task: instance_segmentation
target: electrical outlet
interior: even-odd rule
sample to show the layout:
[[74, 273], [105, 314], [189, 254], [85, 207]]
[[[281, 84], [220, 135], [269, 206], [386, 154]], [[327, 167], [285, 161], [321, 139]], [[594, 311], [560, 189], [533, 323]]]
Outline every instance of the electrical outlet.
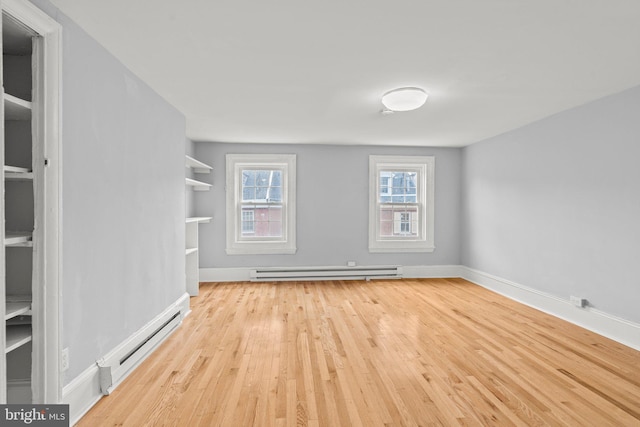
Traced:
[[355, 267], [356, 266], [356, 262], [354, 261], [348, 261], [347, 264], [347, 266], [351, 267]]
[[575, 306], [581, 308], [583, 308], [587, 306], [588, 302], [585, 298], [582, 298], [574, 296], [570, 296], [570, 302]]
[[69, 366], [69, 348], [67, 347], [62, 350], [61, 354], [61, 358], [60, 362], [61, 366], [61, 370], [64, 371], [68, 370]]

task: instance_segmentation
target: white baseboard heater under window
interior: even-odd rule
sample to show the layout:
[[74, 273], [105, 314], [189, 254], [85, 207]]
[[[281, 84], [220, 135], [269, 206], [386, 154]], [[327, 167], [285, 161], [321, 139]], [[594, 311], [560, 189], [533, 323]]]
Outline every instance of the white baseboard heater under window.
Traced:
[[329, 267], [269, 267], [252, 269], [250, 272], [251, 281], [295, 281], [318, 280], [359, 280], [382, 279], [402, 278], [402, 266], [331, 266]]
[[102, 394], [108, 395], [125, 379], [127, 375], [145, 359], [151, 352], [156, 347], [176, 329], [182, 323], [182, 316], [179, 307], [174, 307], [171, 311], [167, 311], [147, 325], [104, 357], [96, 361], [99, 368], [100, 385]]

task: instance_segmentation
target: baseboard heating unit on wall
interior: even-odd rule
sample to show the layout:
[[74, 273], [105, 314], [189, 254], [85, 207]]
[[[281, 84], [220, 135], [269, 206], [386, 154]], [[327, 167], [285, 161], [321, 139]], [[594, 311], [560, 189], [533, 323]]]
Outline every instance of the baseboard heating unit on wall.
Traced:
[[402, 278], [402, 266], [335, 266], [333, 267], [269, 267], [252, 269], [250, 272], [251, 281], [285, 281], [326, 280], [359, 280], [382, 279]]
[[150, 354], [153, 349], [157, 346], [175, 330], [182, 323], [182, 316], [179, 307], [176, 307], [171, 311], [164, 313], [105, 356], [97, 361], [99, 369], [100, 385], [102, 394], [109, 395], [122, 380], [139, 364]]

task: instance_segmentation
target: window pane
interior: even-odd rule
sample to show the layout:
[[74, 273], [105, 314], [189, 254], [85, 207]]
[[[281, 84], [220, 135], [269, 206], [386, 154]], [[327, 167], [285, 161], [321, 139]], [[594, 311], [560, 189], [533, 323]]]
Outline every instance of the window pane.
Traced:
[[260, 170], [256, 171], [256, 186], [261, 187], [265, 187], [269, 186], [271, 179], [270, 179], [272, 171], [266, 170]]
[[282, 222], [283, 218], [282, 214], [283, 210], [281, 205], [273, 205], [262, 204], [254, 206], [242, 208], [242, 235], [248, 237], [282, 237], [282, 231], [283, 227]]
[[417, 172], [395, 171], [380, 171], [379, 180], [380, 184], [379, 191], [379, 201], [382, 203], [417, 203]]
[[255, 198], [255, 187], [243, 187], [242, 194], [242, 199], [243, 201], [247, 201], [254, 200]]
[[254, 215], [255, 213], [253, 208], [244, 208], [241, 213], [242, 217], [241, 219], [242, 223], [242, 235], [251, 235], [255, 232]]
[[247, 201], [262, 202], [260, 203], [282, 202], [282, 170], [242, 170], [242, 200]]
[[243, 186], [251, 187], [255, 186], [255, 171], [249, 170], [243, 170], [242, 173], [243, 182]]
[[270, 190], [269, 196], [267, 200], [270, 202], [282, 202], [282, 188], [279, 186], [272, 186]]
[[380, 237], [415, 238], [418, 234], [418, 207], [414, 206], [399, 206], [387, 205], [385, 206], [380, 206], [379, 216], [380, 222]]

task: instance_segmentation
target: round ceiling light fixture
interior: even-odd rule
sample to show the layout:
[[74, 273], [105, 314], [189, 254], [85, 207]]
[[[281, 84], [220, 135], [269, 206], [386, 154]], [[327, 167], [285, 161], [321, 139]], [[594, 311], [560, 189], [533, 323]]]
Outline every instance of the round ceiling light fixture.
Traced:
[[385, 93], [382, 97], [382, 103], [386, 109], [386, 111], [396, 112], [409, 111], [414, 110], [422, 106], [426, 102], [428, 95], [423, 89], [415, 87], [404, 87], [400, 88], [394, 89]]

